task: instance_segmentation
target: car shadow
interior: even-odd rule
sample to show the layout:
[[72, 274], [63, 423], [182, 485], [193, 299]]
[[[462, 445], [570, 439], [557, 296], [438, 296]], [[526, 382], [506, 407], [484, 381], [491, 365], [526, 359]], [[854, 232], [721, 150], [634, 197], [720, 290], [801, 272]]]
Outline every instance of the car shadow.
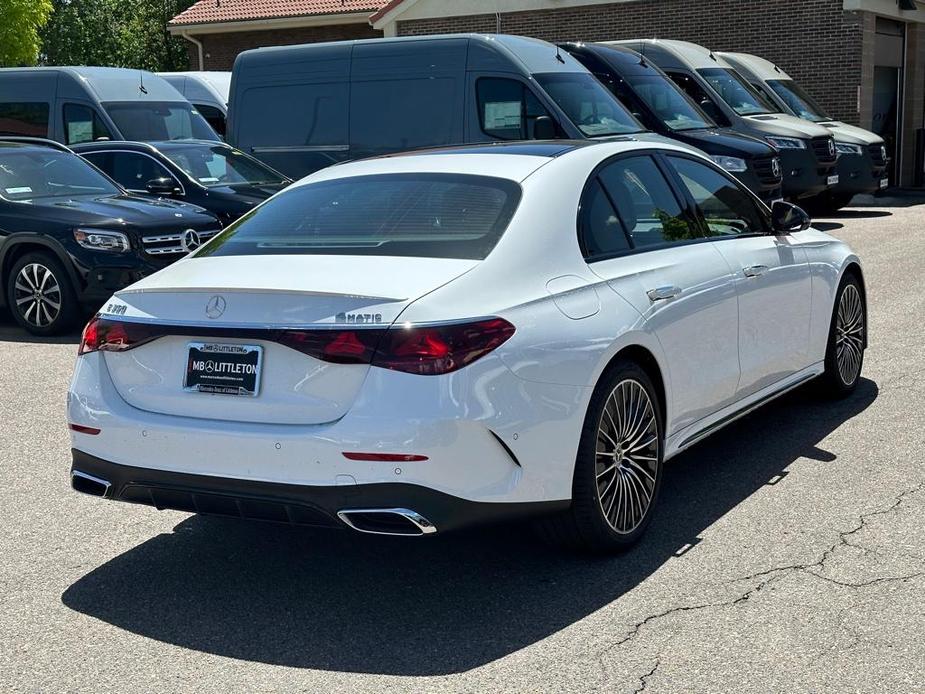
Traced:
[[832, 231], [843, 228], [845, 226], [838, 222], [815, 221], [815, 219], [812, 224], [813, 228], [818, 229], [816, 230], [827, 232]]
[[625, 594], [667, 562], [694, 546], [705, 529], [763, 486], [779, 482], [795, 459], [810, 458], [809, 464], [839, 464], [836, 455], [816, 447], [824, 437], [874, 402], [879, 392], [875, 383], [864, 379], [850, 398], [834, 402], [819, 400], [811, 389], [803, 388], [754, 413], [672, 460], [666, 468], [658, 513], [642, 542], [619, 558], [591, 558], [558, 551], [536, 541], [524, 526], [511, 526], [419, 539], [378, 537], [194, 516], [87, 573], [64, 592], [61, 600], [69, 608], [140, 635], [203, 652], [269, 664], [343, 672], [415, 676], [452, 674], [475, 668], [530, 645], [574, 623]]
[[[85, 322], [83, 314], [78, 321], [78, 326], [64, 335], [44, 337], [30, 334], [16, 323], [6, 307], [1, 307], [0, 312], [0, 342], [35, 344], [79, 344], [83, 326]], [[85, 318], [89, 319], [90, 313]]]
[[856, 219], [877, 218], [881, 217], [892, 216], [893, 213], [888, 210], [882, 209], [852, 208], [844, 208], [833, 213], [822, 216], [823, 219]]

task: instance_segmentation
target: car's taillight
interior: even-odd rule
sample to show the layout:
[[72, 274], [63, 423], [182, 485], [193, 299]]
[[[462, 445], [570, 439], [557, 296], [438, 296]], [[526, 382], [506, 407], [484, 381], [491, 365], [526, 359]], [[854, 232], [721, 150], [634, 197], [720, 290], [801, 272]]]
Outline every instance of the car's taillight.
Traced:
[[381, 336], [385, 331], [381, 329], [362, 329], [354, 330], [325, 329], [321, 330], [288, 330], [281, 333], [277, 339], [279, 343], [308, 355], [324, 361], [342, 364], [369, 364]]
[[453, 372], [470, 364], [497, 348], [515, 333], [514, 326], [500, 317], [473, 322], [431, 326], [393, 326], [383, 334], [371, 365], [419, 375], [438, 375]]
[[96, 351], [120, 351], [127, 350], [154, 339], [159, 336], [159, 332], [155, 326], [144, 324], [108, 320], [98, 315], [93, 317], [83, 330], [78, 354], [81, 355]]

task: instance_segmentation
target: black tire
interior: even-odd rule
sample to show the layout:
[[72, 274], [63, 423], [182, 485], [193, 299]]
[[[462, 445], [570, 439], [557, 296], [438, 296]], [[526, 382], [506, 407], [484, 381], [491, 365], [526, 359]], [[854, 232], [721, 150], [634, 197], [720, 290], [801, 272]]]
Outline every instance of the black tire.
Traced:
[[[28, 332], [37, 336], [48, 336], [59, 335], [72, 329], [80, 316], [80, 310], [74, 289], [67, 273], [58, 259], [49, 253], [39, 251], [25, 254], [14, 263], [6, 279], [7, 301], [11, 313], [15, 321]], [[29, 301], [29, 290], [33, 289], [33, 285], [42, 285], [42, 295], [39, 301]]]
[[[867, 314], [863, 291], [859, 279], [852, 273], [847, 273], [843, 278], [837, 291], [830, 324], [825, 360], [825, 371], [819, 381], [823, 395], [836, 398], [844, 397], [855, 391], [861, 375], [867, 334]], [[839, 313], [841, 309], [846, 312], [841, 319]]]
[[[630, 548], [642, 536], [651, 520], [661, 484], [664, 442], [663, 416], [656, 391], [649, 376], [637, 363], [621, 359], [612, 365], [600, 380], [592, 396], [581, 434], [573, 478], [572, 501], [570, 508], [556, 515], [537, 520], [536, 527], [542, 538], [553, 544], [596, 554], [614, 554]], [[644, 408], [634, 410], [643, 414], [640, 423], [642, 440], [632, 432], [621, 444], [654, 438], [654, 445], [645, 448], [646, 458], [629, 455], [638, 448], [617, 452], [615, 445], [612, 461], [608, 453], [599, 453], [599, 448], [608, 449], [606, 433], [608, 416], [611, 434], [619, 429], [611, 413], [617, 401], [610, 401], [612, 395], [640, 392], [637, 386], [644, 392], [651, 410], [651, 426], [642, 423], [646, 416]], [[624, 524], [620, 530], [621, 511], [630, 514], [628, 505], [620, 506], [620, 498], [627, 498], [615, 490], [631, 488], [628, 498], [643, 499], [645, 491], [649, 492], [648, 503], [637, 522]], [[613, 467], [613, 497], [607, 497], [609, 474], [609, 467]], [[605, 507], [609, 508], [613, 521], [608, 517]], [[604, 437], [599, 432], [603, 427], [605, 431]], [[625, 479], [627, 487], [620, 487]], [[639, 510], [634, 505], [633, 513]]]

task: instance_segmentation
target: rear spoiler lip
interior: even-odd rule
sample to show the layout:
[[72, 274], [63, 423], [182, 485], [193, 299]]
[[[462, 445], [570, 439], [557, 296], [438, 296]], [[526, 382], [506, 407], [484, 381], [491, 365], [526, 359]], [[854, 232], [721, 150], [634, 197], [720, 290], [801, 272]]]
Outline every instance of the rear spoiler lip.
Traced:
[[273, 288], [265, 287], [208, 287], [198, 286], [194, 287], [178, 286], [160, 286], [154, 287], [125, 288], [116, 292], [114, 296], [118, 298], [129, 295], [137, 295], [149, 293], [182, 293], [187, 294], [196, 293], [225, 294], [275, 294], [345, 298], [352, 298], [384, 302], [404, 302], [409, 301], [411, 297], [388, 297], [355, 293], [333, 291], [329, 292], [314, 290]]

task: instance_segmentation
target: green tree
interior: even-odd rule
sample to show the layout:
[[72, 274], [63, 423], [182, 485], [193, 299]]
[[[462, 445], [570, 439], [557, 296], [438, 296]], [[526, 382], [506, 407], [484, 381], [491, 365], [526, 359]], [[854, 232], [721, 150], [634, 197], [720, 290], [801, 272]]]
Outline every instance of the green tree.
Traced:
[[46, 23], [52, 10], [52, 0], [0, 0], [0, 66], [34, 66], [39, 53], [39, 31]]
[[55, 11], [42, 33], [42, 63], [48, 65], [91, 65], [125, 67], [158, 71], [187, 69], [188, 55], [184, 40], [169, 35], [165, 26], [169, 20], [192, 4], [194, 0], [52, 0]]

